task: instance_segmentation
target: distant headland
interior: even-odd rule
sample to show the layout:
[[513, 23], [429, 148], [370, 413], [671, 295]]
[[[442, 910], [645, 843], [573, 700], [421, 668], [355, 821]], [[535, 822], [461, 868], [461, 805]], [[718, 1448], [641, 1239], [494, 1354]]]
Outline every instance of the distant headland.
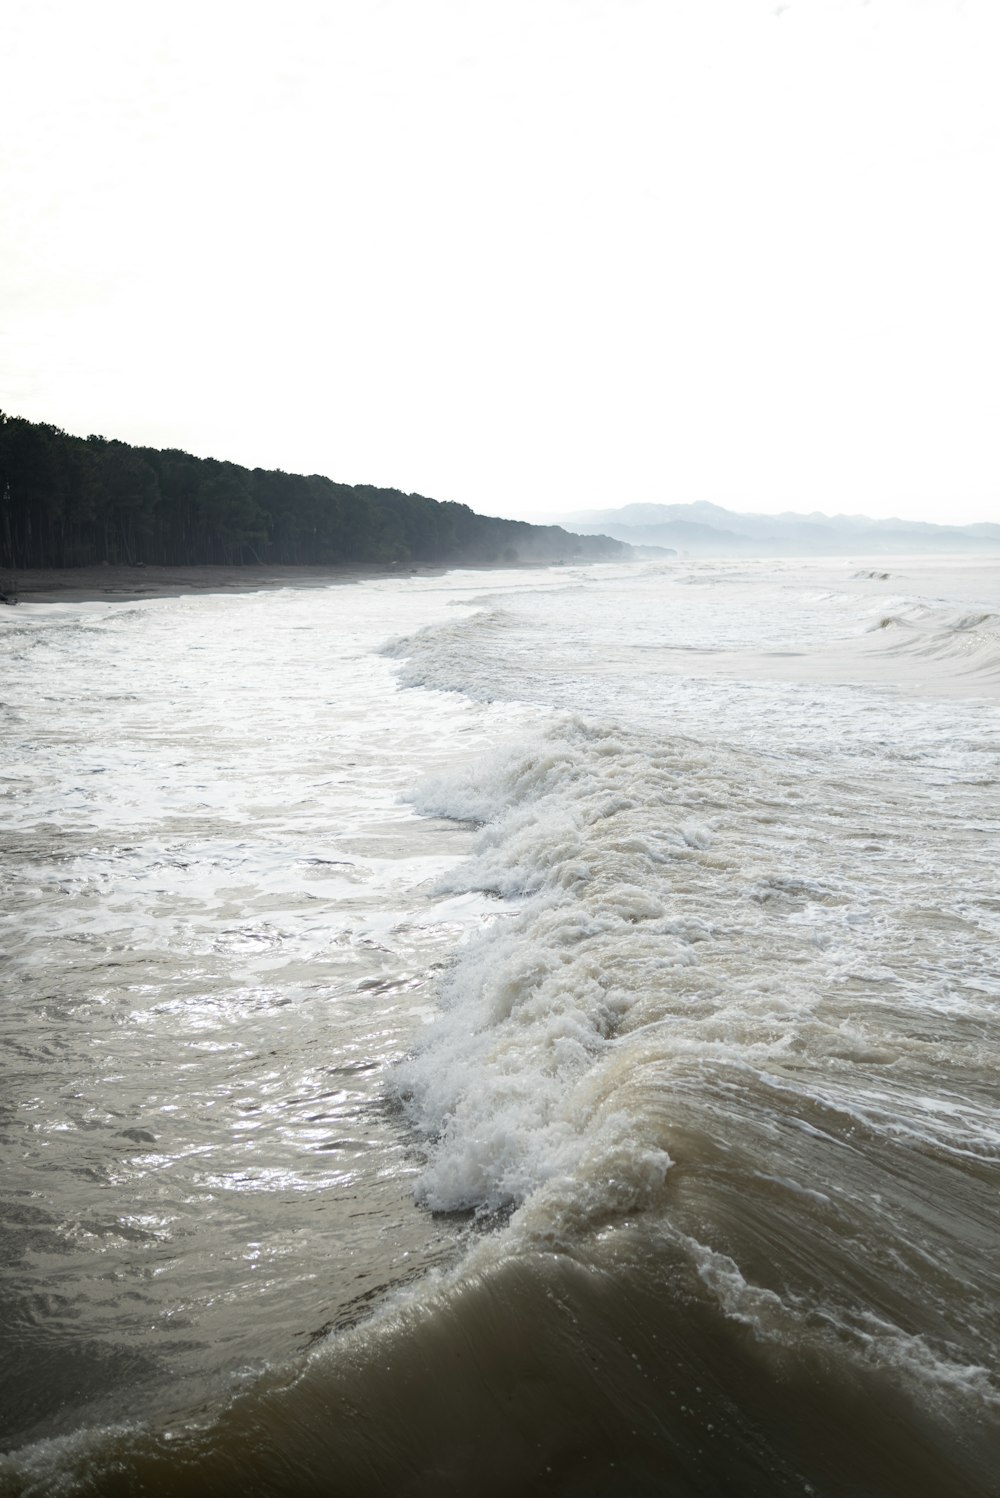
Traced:
[[56, 427], [0, 413], [0, 568], [9, 572], [101, 566], [210, 567], [375, 567], [493, 565], [625, 559], [631, 548], [604, 535], [575, 535], [560, 527], [480, 516], [466, 505], [380, 487], [337, 483], [327, 477], [253, 468], [175, 450], [135, 446], [94, 434], [82, 439]]

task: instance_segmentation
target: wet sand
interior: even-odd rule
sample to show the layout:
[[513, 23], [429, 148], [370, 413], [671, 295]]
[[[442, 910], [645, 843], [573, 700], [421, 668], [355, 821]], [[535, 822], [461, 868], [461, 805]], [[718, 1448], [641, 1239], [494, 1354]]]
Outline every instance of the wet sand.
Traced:
[[19, 602], [32, 603], [104, 601], [126, 601], [177, 596], [199, 591], [242, 592], [288, 587], [305, 588], [352, 583], [376, 577], [412, 575], [415, 571], [440, 570], [365, 566], [124, 566], [100, 565], [88, 567], [57, 569], [34, 569], [0, 575], [0, 592], [7, 595], [15, 594]]

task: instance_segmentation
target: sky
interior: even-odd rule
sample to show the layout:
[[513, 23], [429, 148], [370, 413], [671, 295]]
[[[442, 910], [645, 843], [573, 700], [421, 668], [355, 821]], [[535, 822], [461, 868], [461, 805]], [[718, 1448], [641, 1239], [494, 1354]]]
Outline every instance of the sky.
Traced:
[[1000, 519], [1000, 8], [996, 0], [283, 0], [4, 0], [0, 24], [0, 410], [67, 429], [350, 482], [383, 484], [526, 520], [631, 503], [715, 502], [740, 511], [855, 513], [957, 523]]

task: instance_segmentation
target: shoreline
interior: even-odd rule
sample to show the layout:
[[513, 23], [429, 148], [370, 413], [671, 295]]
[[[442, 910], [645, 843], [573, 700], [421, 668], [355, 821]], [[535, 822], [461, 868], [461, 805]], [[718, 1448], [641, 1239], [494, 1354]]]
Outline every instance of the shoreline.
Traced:
[[182, 566], [135, 566], [102, 564], [88, 567], [55, 569], [29, 569], [0, 576], [0, 593], [13, 594], [19, 603], [90, 602], [128, 602], [184, 596], [195, 593], [255, 592], [289, 587], [314, 588], [355, 583], [380, 578], [432, 575], [449, 569], [363, 565], [243, 566], [200, 565]]

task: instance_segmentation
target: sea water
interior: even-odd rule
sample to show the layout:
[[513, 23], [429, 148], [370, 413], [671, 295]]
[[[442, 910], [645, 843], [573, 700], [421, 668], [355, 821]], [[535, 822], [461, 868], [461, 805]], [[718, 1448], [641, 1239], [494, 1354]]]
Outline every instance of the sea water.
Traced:
[[26, 605], [0, 619], [4, 707], [2, 1328], [0, 1491], [14, 1493], [439, 1493], [948, 1495], [996, 1493], [1000, 1459], [1000, 1118], [998, 1114], [1000, 573], [995, 563], [848, 559], [817, 562], [683, 562], [393, 578], [346, 586], [118, 604]]

